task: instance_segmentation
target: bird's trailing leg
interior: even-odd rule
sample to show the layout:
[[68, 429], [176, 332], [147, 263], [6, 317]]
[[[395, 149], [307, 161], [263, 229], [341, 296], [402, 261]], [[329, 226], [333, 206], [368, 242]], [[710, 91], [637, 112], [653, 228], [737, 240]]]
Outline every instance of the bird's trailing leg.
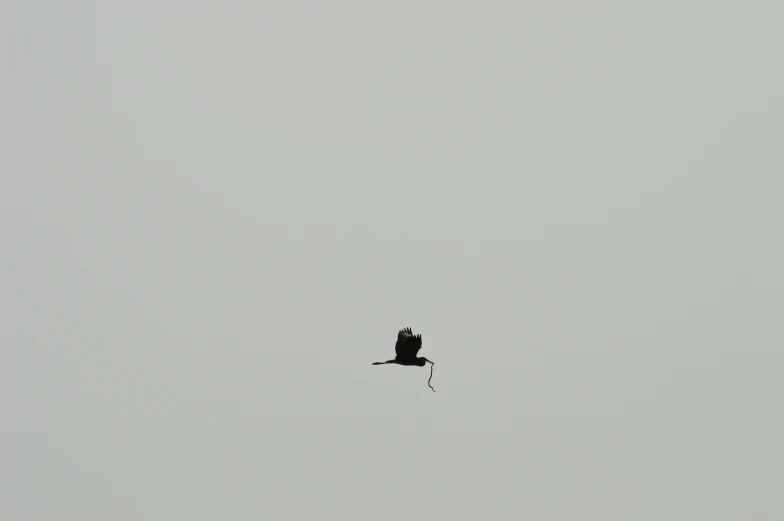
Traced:
[[395, 362], [394, 358], [393, 360], [389, 360], [385, 362], [377, 362], [371, 364], [373, 365], [381, 365], [386, 364], [395, 363]]

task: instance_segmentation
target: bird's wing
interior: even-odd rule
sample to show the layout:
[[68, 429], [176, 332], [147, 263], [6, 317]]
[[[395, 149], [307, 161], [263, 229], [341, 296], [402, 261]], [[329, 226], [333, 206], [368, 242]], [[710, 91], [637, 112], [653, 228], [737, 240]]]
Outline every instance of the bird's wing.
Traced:
[[395, 346], [396, 356], [398, 357], [402, 357], [406, 356], [408, 351], [407, 344], [409, 340], [414, 336], [410, 328], [404, 328], [399, 331], [397, 341]]
[[416, 335], [411, 337], [406, 344], [406, 349], [412, 357], [416, 357], [418, 353], [422, 346], [422, 338], [420, 333]]
[[421, 349], [422, 343], [421, 334], [414, 335], [409, 327], [399, 331], [398, 340], [395, 347], [396, 351], [396, 356], [405, 358], [410, 357], [416, 357], [419, 350]]

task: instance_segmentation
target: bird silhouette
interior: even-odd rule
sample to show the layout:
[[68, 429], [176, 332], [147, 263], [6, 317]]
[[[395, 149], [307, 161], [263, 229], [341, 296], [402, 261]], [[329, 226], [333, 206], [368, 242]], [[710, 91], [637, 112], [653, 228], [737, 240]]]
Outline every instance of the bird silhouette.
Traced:
[[375, 362], [371, 365], [396, 364], [406, 366], [414, 366], [423, 367], [427, 363], [431, 363], [431, 375], [428, 384], [435, 393], [435, 391], [430, 384], [430, 379], [432, 379], [432, 370], [434, 363], [426, 358], [417, 356], [418, 353], [422, 346], [422, 341], [421, 334], [414, 335], [410, 327], [399, 330], [397, 341], [395, 345], [396, 358], [383, 362]]

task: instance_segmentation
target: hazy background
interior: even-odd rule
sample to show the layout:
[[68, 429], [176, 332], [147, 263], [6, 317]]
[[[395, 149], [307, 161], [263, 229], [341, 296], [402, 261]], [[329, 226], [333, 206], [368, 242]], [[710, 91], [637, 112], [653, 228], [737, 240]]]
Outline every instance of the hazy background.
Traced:
[[[0, 518], [11, 520], [497, 520], [784, 520], [784, 394], [782, 149], [784, 10], [780, 2], [666, 1], [546, 2], [174, 1], [110, 2], [12, 0], [2, 3], [0, 322]], [[369, 365], [392, 356], [397, 329], [407, 326], [424, 335], [423, 355], [435, 361], [434, 395], [427, 386], [428, 369]]]

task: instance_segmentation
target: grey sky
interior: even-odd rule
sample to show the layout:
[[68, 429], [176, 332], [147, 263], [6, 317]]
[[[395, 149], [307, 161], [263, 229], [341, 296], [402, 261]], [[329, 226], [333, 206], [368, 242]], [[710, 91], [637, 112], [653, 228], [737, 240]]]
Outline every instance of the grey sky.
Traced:
[[[0, 518], [12, 520], [437, 520], [782, 520], [784, 483], [782, 222], [783, 7], [777, 2], [505, 2], [187, 2], [176, 0], [112, 3], [9, 0], [0, 7], [2, 232], [0, 264], [1, 410]], [[429, 369], [369, 365], [391, 357], [397, 330], [407, 325], [423, 335], [423, 355], [435, 361], [434, 394], [426, 386]]]

